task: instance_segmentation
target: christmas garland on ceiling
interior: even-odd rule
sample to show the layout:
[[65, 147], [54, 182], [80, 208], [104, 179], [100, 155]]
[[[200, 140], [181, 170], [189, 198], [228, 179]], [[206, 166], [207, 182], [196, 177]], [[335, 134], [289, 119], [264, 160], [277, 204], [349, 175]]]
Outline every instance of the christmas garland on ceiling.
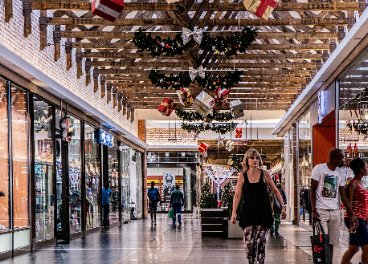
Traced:
[[[225, 37], [221, 36], [212, 37], [209, 33], [203, 33], [203, 37], [199, 48], [206, 53], [210, 52], [216, 55], [226, 55], [227, 57], [238, 54], [236, 52], [244, 53], [255, 39], [257, 35], [257, 29], [245, 26], [241, 33], [235, 31], [234, 35]], [[163, 55], [170, 56], [179, 55], [190, 48], [197, 44], [193, 38], [192, 34], [189, 41], [185, 44], [183, 43], [182, 34], [178, 33], [173, 39], [169, 38], [162, 38], [157, 35], [154, 39], [150, 33], [146, 33], [144, 29], [140, 28], [134, 33], [133, 42], [140, 51], [141, 52], [147, 50], [153, 57]]]
[[197, 134], [207, 131], [212, 131], [216, 133], [224, 134], [228, 132], [234, 131], [237, 125], [232, 122], [231, 123], [223, 124], [200, 124], [196, 125], [187, 123], [182, 123], [181, 126], [182, 129], [187, 131], [189, 132], [193, 132]]
[[[189, 72], [182, 72], [176, 75], [172, 73], [168, 76], [164, 74], [157, 70], [152, 69], [147, 77], [151, 80], [152, 84], [163, 89], [174, 89], [178, 90], [182, 88], [188, 87], [192, 80], [190, 79]], [[215, 75], [206, 73], [204, 79], [197, 75], [195, 79], [197, 83], [205, 89], [212, 91], [219, 88], [224, 89], [228, 89], [232, 88], [235, 84], [239, 83], [242, 71], [234, 70], [236, 71], [229, 72], [224, 76]]]
[[225, 112], [221, 113], [217, 111], [213, 111], [213, 113], [208, 115], [204, 118], [199, 113], [195, 112], [189, 112], [184, 110], [180, 108], [176, 108], [178, 109], [175, 109], [175, 112], [178, 117], [184, 121], [203, 121], [205, 120], [207, 122], [215, 120], [215, 121], [226, 122], [234, 119], [234, 118], [231, 112]]

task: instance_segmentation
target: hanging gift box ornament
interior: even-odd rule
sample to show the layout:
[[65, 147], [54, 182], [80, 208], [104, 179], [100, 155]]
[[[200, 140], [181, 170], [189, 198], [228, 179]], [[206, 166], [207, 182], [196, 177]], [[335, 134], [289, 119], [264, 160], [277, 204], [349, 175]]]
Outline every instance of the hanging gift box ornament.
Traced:
[[180, 88], [180, 90], [177, 90], [178, 96], [179, 94], [179, 99], [182, 104], [187, 107], [192, 105], [194, 100], [189, 89], [190, 88]]
[[182, 0], [166, 0], [168, 4], [172, 4], [172, 3], [184, 1]]
[[347, 146], [348, 153], [351, 154], [352, 154], [352, 149], [351, 144], [350, 142]]
[[242, 138], [242, 128], [238, 127], [236, 127], [235, 132], [235, 138]]
[[227, 103], [227, 99], [229, 95], [229, 91], [228, 89], [224, 89], [218, 88], [215, 92], [215, 96], [216, 104], [219, 104], [217, 105], [222, 106], [226, 104]]
[[207, 152], [208, 146], [209, 148], [209, 145], [203, 142], [202, 142], [199, 147], [198, 150], [202, 153], [203, 153]]
[[208, 115], [211, 111], [215, 104], [215, 99], [209, 95], [204, 91], [202, 91], [195, 99], [192, 106], [194, 110], [196, 110], [200, 115], [204, 117]]
[[226, 142], [226, 144], [225, 149], [229, 151], [230, 153], [234, 148], [234, 142], [230, 140]]
[[92, 13], [105, 19], [111, 22], [113, 22], [119, 17], [122, 12], [124, 8], [124, 0], [94, 0], [92, 3]]
[[356, 142], [354, 145], [354, 153], [357, 154], [358, 152], [358, 148]]
[[160, 105], [157, 109], [162, 115], [166, 116], [170, 116], [171, 112], [174, 110], [175, 106], [175, 105], [172, 99], [168, 98], [164, 98]]
[[230, 104], [230, 109], [234, 117], [234, 119], [236, 119], [244, 116], [244, 111], [243, 113], [244, 108], [244, 104], [239, 100], [234, 100], [236, 101], [232, 101], [228, 104]]
[[269, 17], [272, 12], [276, 6], [278, 2], [278, 0], [243, 0], [243, 3], [247, 11], [251, 12], [252, 13], [261, 18], [268, 20]]

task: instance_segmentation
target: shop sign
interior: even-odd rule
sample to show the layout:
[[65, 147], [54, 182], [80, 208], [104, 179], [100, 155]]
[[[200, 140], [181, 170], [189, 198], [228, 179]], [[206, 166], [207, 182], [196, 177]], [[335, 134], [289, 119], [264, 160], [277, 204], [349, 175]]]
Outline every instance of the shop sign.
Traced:
[[318, 94], [318, 123], [321, 124], [323, 119], [327, 114], [326, 112], [327, 106], [326, 108], [327, 100], [327, 91], [319, 91]]
[[109, 147], [113, 147], [114, 145], [114, 137], [112, 135], [101, 129], [96, 129], [95, 132], [95, 137], [94, 137], [96, 141], [95, 143], [96, 143], [108, 146]]

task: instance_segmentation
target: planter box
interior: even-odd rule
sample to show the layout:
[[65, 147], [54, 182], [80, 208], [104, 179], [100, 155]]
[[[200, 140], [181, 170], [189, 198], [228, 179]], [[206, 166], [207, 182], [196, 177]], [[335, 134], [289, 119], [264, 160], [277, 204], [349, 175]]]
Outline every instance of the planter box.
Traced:
[[239, 221], [236, 221], [236, 224], [231, 223], [230, 219], [228, 222], [228, 238], [231, 239], [242, 239], [243, 237], [243, 231], [242, 227], [239, 226]]
[[[217, 237], [226, 238], [227, 232], [227, 227], [226, 210], [221, 208], [216, 208], [210, 209], [201, 209], [201, 221], [202, 237]], [[225, 226], [226, 223], [226, 228]]]

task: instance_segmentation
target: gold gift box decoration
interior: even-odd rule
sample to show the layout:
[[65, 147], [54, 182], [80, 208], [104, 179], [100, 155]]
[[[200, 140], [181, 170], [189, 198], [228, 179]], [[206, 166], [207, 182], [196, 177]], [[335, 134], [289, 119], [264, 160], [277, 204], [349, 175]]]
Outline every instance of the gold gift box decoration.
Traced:
[[243, 3], [246, 9], [246, 10], [263, 19], [268, 20], [269, 17], [271, 13], [272, 13], [278, 2], [278, 0], [243, 0]]

